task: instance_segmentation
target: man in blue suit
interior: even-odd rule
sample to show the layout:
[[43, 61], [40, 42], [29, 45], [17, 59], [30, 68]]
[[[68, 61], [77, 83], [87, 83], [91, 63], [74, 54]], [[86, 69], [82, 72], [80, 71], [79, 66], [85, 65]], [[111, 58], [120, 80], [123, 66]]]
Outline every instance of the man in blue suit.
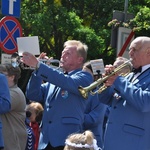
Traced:
[[[82, 126], [84, 119], [84, 112], [86, 105], [87, 101], [83, 99], [78, 90], [78, 86], [88, 86], [93, 80], [91, 75], [87, 72], [82, 71], [82, 68], [87, 56], [87, 46], [79, 41], [74, 40], [70, 40], [65, 42], [60, 61], [60, 67], [63, 68], [64, 72], [68, 72], [68, 74], [65, 74], [38, 61], [36, 57], [29, 53], [25, 52], [23, 55], [22, 61], [27, 65], [36, 68], [36, 71], [32, 73], [32, 75], [27, 87], [27, 99], [34, 100], [39, 102], [44, 103], [44, 110], [42, 122], [41, 127], [41, 131], [38, 150], [46, 149], [44, 150], [63, 150], [67, 136], [75, 132], [82, 132]], [[47, 82], [41, 85], [43, 80]]]
[[[0, 114], [3, 114], [9, 111], [11, 107], [10, 100], [10, 96], [8, 84], [7, 80], [5, 76], [8, 76], [6, 75], [8, 74], [4, 75], [0, 73]], [[0, 150], [3, 149], [4, 145], [4, 143], [2, 133], [2, 123], [0, 118]]]
[[[134, 68], [136, 69], [140, 67], [142, 72], [136, 72], [136, 74], [132, 72], [126, 77], [118, 76], [117, 73], [109, 78], [105, 84], [109, 87], [97, 96], [99, 96], [99, 100], [103, 102], [111, 105], [111, 108], [108, 120], [107, 125], [104, 142], [104, 150], [150, 150], [150, 92], [150, 37], [140, 36], [142, 37], [138, 37], [132, 41], [129, 47], [129, 55]], [[111, 67], [106, 68], [106, 72], [111, 72]]]
[[[104, 103], [99, 102], [98, 96], [97, 94], [93, 95], [89, 94], [87, 102], [88, 101], [85, 112], [83, 128], [84, 131], [88, 130], [92, 131], [97, 141], [98, 148], [99, 147], [103, 147], [103, 137], [104, 129], [103, 127], [104, 119], [106, 108], [107, 105], [103, 104]], [[93, 70], [90, 62], [87, 62], [84, 64], [83, 71], [88, 71], [93, 77], [95, 81], [98, 77], [99, 79], [99, 75], [95, 75], [93, 74]], [[98, 90], [97, 87], [94, 91]]]

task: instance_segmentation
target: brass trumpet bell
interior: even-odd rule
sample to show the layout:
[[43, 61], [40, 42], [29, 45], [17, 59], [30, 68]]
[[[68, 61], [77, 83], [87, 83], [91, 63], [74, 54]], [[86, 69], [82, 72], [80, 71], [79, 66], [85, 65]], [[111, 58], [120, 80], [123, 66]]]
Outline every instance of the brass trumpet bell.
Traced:
[[97, 80], [88, 86], [83, 88], [82, 86], [78, 86], [80, 87], [78, 89], [83, 97], [83, 98], [87, 99], [88, 97], [89, 91], [91, 95], [93, 95], [98, 91], [93, 92], [93, 88], [94, 89], [101, 84], [104, 83], [105, 79], [106, 78], [101, 78]]

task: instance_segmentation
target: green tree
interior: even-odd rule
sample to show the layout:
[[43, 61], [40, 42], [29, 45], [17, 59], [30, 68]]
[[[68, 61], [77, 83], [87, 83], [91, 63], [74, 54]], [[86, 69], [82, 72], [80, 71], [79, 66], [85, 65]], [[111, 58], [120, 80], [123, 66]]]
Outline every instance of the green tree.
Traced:
[[[88, 28], [84, 29], [83, 22], [84, 21], [78, 17], [75, 12], [68, 12], [67, 9], [58, 3], [50, 3], [50, 1], [47, 1], [46, 4], [42, 2], [37, 4], [36, 2], [30, 2], [28, 1], [22, 5], [22, 20], [21, 20], [23, 27], [25, 36], [32, 35], [38, 35], [40, 39], [41, 52], [42, 51], [44, 51], [53, 56], [57, 58], [59, 58], [61, 54], [61, 50], [63, 49], [63, 44], [66, 40], [71, 39], [77, 39], [89, 44], [89, 49], [93, 49], [93, 48], [92, 44], [97, 46], [94, 49], [98, 49], [98, 50], [95, 54], [95, 57], [93, 54], [92, 58], [95, 58], [97, 55], [99, 50], [102, 53], [102, 48], [101, 51], [102, 45], [100, 46], [103, 40], [95, 33], [93, 29]], [[34, 14], [30, 12], [34, 10]], [[40, 10], [38, 9], [41, 8]], [[94, 37], [93, 39], [91, 38]], [[104, 48], [104, 43], [103, 46]]]
[[150, 34], [150, 8], [149, 8], [145, 6], [146, 7], [141, 8], [139, 12], [138, 12], [133, 20], [130, 21], [132, 22], [130, 22], [133, 27], [133, 28], [135, 31], [136, 33], [137, 31], [137, 37], [138, 35], [142, 35], [149, 36]]
[[[115, 10], [124, 11], [124, 6], [125, 0], [63, 0], [25, 0], [21, 2], [21, 16], [19, 19], [23, 29], [24, 36], [39, 36], [40, 44], [40, 49], [45, 52], [50, 56], [52, 56], [56, 58], [60, 57], [64, 42], [69, 39], [77, 39], [82, 41], [88, 44], [89, 50], [88, 59], [92, 59], [103, 58], [105, 63], [112, 63], [116, 56], [116, 49], [112, 49], [110, 46], [111, 28], [107, 25], [112, 19], [113, 11]], [[130, 27], [134, 28], [136, 35], [150, 35], [149, 24], [149, 14], [150, 4], [149, 0], [130, 0], [128, 6], [128, 13], [131, 13], [135, 15], [135, 18], [129, 22]]]

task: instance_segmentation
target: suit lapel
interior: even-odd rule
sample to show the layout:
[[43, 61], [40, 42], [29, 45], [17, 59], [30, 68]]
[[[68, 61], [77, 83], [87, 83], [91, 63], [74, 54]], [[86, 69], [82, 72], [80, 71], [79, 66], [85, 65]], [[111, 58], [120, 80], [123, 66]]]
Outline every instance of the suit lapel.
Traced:
[[47, 102], [49, 103], [53, 102], [51, 101], [54, 100], [54, 98], [59, 88], [59, 87], [56, 86], [52, 84], [50, 86], [49, 95], [48, 93], [49, 97]]
[[141, 72], [143, 73], [139, 75], [133, 82], [135, 84], [136, 84], [144, 79], [148, 76], [150, 76], [150, 68], [149, 68], [143, 72]]
[[54, 98], [59, 88], [60, 87], [58, 87], [54, 85], [54, 87], [53, 92], [51, 96], [51, 100]]

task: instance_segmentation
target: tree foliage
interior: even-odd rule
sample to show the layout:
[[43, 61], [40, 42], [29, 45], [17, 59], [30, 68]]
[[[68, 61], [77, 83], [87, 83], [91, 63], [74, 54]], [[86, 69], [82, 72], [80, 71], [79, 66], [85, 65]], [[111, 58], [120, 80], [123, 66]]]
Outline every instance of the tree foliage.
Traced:
[[[103, 58], [105, 63], [112, 63], [116, 56], [116, 49], [110, 48], [111, 32], [112, 28], [109, 27], [108, 24], [112, 19], [113, 13], [114, 10], [118, 10], [123, 12], [125, 8], [125, 0], [63, 0], [25, 0], [21, 2], [21, 16], [19, 20], [23, 29], [24, 36], [38, 36], [40, 43], [40, 50], [46, 52], [50, 56], [52, 56], [58, 59], [60, 58], [63, 47], [64, 42], [69, 39], [75, 39], [80, 40], [88, 45], [89, 49], [88, 55], [88, 59], [92, 59]], [[136, 36], [141, 35], [150, 35], [150, 4], [149, 0], [132, 0], [128, 2], [128, 13], [134, 14], [135, 18], [128, 22], [129, 26], [128, 27], [135, 30]]]
[[133, 25], [135, 32], [137, 31], [137, 34], [140, 35], [144, 35], [149, 36], [150, 34], [149, 30], [150, 32], [150, 8], [149, 8], [145, 6], [146, 7], [141, 8], [140, 10], [135, 17], [130, 23]]

